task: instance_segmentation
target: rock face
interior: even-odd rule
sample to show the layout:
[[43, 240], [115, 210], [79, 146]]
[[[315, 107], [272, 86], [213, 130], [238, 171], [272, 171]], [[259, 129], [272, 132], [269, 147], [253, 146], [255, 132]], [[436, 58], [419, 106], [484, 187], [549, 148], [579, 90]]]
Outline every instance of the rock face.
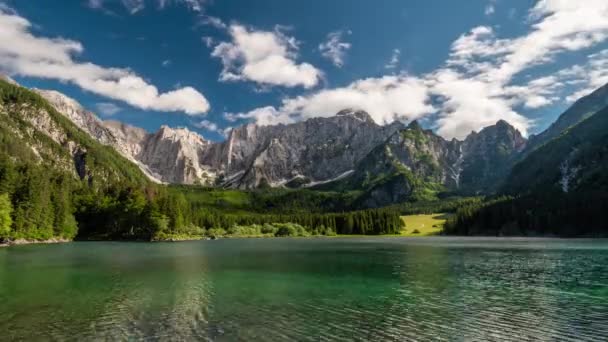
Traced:
[[157, 132], [146, 137], [141, 144], [141, 151], [134, 157], [149, 168], [163, 181], [170, 183], [191, 184], [211, 184], [214, 180], [214, 175], [213, 171], [209, 171], [207, 166], [201, 163], [202, 156], [208, 148], [210, 143], [199, 135], [184, 128], [173, 129], [167, 126], [162, 126]]
[[399, 122], [384, 127], [377, 125], [366, 112], [345, 110], [332, 117], [312, 119], [294, 124], [273, 126], [244, 125], [232, 131], [226, 141], [215, 143], [206, 140], [198, 134], [185, 128], [172, 128], [164, 126], [154, 133], [149, 133], [142, 129], [114, 121], [103, 122], [92, 113], [83, 109], [76, 101], [56, 91], [36, 90], [57, 110], [101, 143], [113, 147], [138, 165], [152, 179], [169, 183], [192, 184], [248, 189], [268, 186], [272, 187], [285, 186], [296, 187], [309, 186], [334, 180], [348, 174], [374, 148], [403, 126]]
[[462, 157], [461, 173], [460, 174], [458, 187], [460, 191], [469, 194], [490, 193], [496, 190], [500, 186], [500, 182], [504, 179], [526, 146], [527, 142], [523, 137], [519, 131], [505, 121], [501, 120], [492, 126], [486, 127], [477, 133], [473, 132], [467, 137], [461, 145]]
[[143, 172], [153, 181], [160, 182], [160, 178], [149, 170], [149, 168], [134, 157], [139, 153], [138, 144], [133, 144], [132, 140], [139, 136], [146, 135], [145, 130], [130, 126], [123, 130], [119, 129], [120, 125], [116, 123], [107, 125], [93, 113], [84, 109], [77, 101], [59, 92], [51, 90], [32, 89], [46, 100], [58, 112], [64, 115], [78, 127], [87, 133], [96, 140], [105, 145], [111, 146], [132, 162], [138, 165]]
[[332, 117], [310, 119], [306, 121], [288, 125], [268, 126], [246, 125], [233, 130], [227, 140], [215, 148], [207, 157], [208, 164], [217, 167], [218, 173], [224, 175], [224, 183], [229, 186], [239, 188], [253, 188], [262, 186], [309, 186], [333, 180], [352, 170], [374, 147], [383, 142], [401, 127], [400, 123], [384, 126], [377, 125], [366, 112], [345, 110]]
[[58, 112], [64, 115], [80, 128], [89, 134], [98, 141], [105, 145], [115, 145], [117, 140], [111, 132], [105, 128], [101, 120], [94, 114], [86, 110], [75, 100], [59, 92], [52, 90], [47, 90], [33, 89], [33, 91], [37, 93], [47, 100]]

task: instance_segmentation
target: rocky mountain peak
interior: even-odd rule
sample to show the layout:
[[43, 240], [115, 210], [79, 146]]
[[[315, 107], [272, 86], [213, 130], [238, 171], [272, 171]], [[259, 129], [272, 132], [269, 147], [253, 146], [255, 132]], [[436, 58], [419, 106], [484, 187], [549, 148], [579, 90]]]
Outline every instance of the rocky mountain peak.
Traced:
[[193, 144], [199, 144], [204, 145], [209, 144], [207, 140], [197, 133], [192, 131], [185, 127], [172, 128], [166, 125], [162, 125], [156, 135], [163, 139], [174, 141], [174, 142], [179, 141], [188, 143]]
[[32, 90], [40, 95], [50, 102], [53, 106], [63, 110], [59, 112], [66, 114], [63, 111], [68, 111], [71, 113], [75, 113], [80, 111], [84, 111], [83, 107], [75, 100], [59, 92], [54, 90], [50, 90], [38, 89], [34, 88]]
[[501, 119], [496, 122], [495, 126], [501, 128], [514, 128], [508, 122], [502, 119]]
[[75, 100], [57, 91], [52, 90], [32, 89], [33, 91], [37, 93], [49, 102], [50, 105], [58, 112], [64, 115], [80, 128], [91, 135], [102, 144], [115, 146], [117, 142], [116, 137], [104, 126], [102, 121], [93, 113], [84, 109], [82, 105]]
[[345, 109], [340, 111], [335, 115], [339, 117], [348, 116], [353, 117], [361, 121], [368, 122], [374, 122], [373, 118], [367, 112], [362, 110], [349, 109]]
[[465, 140], [465, 145], [488, 144], [494, 145], [498, 144], [502, 144], [507, 148], [512, 149], [518, 152], [524, 149], [527, 141], [516, 128], [504, 120], [500, 120], [494, 125], [485, 127], [476, 134], [469, 135]]

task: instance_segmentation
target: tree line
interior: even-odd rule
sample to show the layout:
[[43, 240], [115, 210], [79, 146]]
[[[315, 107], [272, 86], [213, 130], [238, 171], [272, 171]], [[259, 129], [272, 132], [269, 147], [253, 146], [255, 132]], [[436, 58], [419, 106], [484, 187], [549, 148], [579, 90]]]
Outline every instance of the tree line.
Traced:
[[188, 201], [182, 192], [171, 190], [166, 186], [151, 184], [141, 185], [118, 182], [95, 187], [77, 179], [71, 174], [46, 168], [33, 162], [16, 162], [10, 156], [0, 153], [0, 240], [19, 239], [41, 240], [55, 238], [151, 240], [160, 236], [185, 235], [200, 235], [211, 229], [229, 231], [232, 227], [284, 223], [293, 223], [301, 226], [310, 234], [321, 231], [340, 234], [396, 234], [402, 229], [398, 211], [386, 209], [375, 209], [333, 213], [312, 213], [304, 210], [285, 213], [277, 212], [269, 213], [239, 210], [222, 210], [193, 201]]
[[567, 193], [556, 191], [517, 197], [500, 197], [483, 202], [462, 206], [446, 223], [444, 227], [445, 234], [454, 235], [528, 236], [557, 236], [564, 237], [587, 236], [608, 236], [608, 193], [599, 189], [595, 191], [591, 191]]

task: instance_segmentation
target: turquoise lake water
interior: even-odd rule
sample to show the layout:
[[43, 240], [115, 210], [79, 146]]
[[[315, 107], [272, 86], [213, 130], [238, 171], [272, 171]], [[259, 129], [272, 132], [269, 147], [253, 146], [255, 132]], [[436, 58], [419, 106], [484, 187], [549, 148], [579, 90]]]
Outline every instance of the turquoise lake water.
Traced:
[[81, 242], [53, 245], [21, 246], [0, 249], [0, 340], [211, 340], [215, 341], [256, 340], [356, 340], [369, 341], [392, 340], [481, 340], [520, 341], [525, 340], [608, 341], [608, 240], [437, 238], [333, 238], [278, 239], [231, 239], [176, 243], [137, 243]]

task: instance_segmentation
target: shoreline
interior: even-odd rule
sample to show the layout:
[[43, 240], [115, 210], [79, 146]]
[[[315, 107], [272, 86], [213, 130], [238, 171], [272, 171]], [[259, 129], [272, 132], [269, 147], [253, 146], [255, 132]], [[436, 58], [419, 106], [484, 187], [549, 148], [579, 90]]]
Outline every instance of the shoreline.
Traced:
[[0, 243], [0, 247], [7, 247], [23, 245], [49, 244], [51, 244], [68, 243], [74, 241], [72, 240], [60, 238], [50, 238], [52, 239], [42, 240], [35, 240], [19, 239], [11, 241]]
[[592, 237], [588, 236], [574, 237], [544, 236], [485, 236], [481, 235], [471, 236], [441, 235], [423, 235], [419, 236], [397, 235], [352, 235], [314, 236], [287, 237], [261, 236], [226, 236], [213, 238], [205, 237], [200, 238], [180, 239], [155, 240], [147, 241], [115, 240], [75, 240], [63, 239], [31, 240], [20, 239], [12, 241], [0, 243], [0, 248], [6, 247], [30, 245], [54, 244], [78, 242], [129, 242], [152, 243], [173, 243], [197, 241], [210, 241], [228, 239], [274, 239], [289, 238], [304, 239], [347, 238], [401, 238], [414, 240], [428, 238], [450, 238], [495, 239], [513, 240], [528, 239], [536, 239], [541, 240], [545, 239], [558, 240], [575, 240], [598, 239], [608, 239], [608, 237]]

